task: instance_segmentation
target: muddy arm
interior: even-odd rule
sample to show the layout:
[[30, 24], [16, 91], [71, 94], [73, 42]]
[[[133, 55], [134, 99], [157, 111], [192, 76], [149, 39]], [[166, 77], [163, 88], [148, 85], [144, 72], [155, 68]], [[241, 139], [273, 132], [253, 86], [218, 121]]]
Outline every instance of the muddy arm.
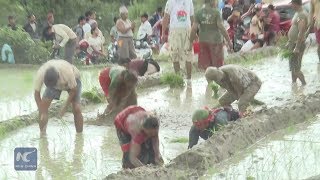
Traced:
[[139, 167], [145, 165], [137, 158], [139, 155], [141, 150], [141, 146], [139, 145], [140, 144], [132, 143], [130, 148], [129, 157], [130, 162], [134, 165], [132, 166]]
[[189, 144], [188, 149], [192, 148], [192, 147], [198, 143], [199, 138], [199, 134], [200, 134], [198, 130], [196, 129], [194, 125], [193, 125], [190, 130], [189, 133]]
[[299, 51], [301, 44], [304, 43], [305, 39], [305, 36], [307, 23], [304, 19], [300, 19], [299, 21], [298, 19], [298, 28], [299, 32], [298, 34], [298, 38], [294, 51]]
[[157, 136], [153, 138], [152, 139], [152, 144], [155, 155], [155, 161], [157, 165], [161, 165], [163, 162], [160, 152], [159, 147], [159, 137]]

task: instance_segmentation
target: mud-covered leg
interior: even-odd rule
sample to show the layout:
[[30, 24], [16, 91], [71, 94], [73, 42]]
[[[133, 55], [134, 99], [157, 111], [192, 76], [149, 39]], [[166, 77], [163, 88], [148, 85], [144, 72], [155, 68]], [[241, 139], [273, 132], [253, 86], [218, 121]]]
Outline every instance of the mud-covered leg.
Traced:
[[244, 113], [249, 105], [249, 103], [253, 100], [255, 95], [256, 95], [259, 90], [261, 86], [261, 84], [259, 83], [253, 83], [245, 89], [242, 95], [240, 96], [238, 104], [239, 109], [240, 113]]
[[233, 103], [236, 99], [237, 101], [237, 98], [234, 94], [227, 92], [225, 93], [224, 93], [222, 97], [218, 98], [220, 99], [218, 100], [220, 105], [223, 106], [230, 106], [232, 102]]

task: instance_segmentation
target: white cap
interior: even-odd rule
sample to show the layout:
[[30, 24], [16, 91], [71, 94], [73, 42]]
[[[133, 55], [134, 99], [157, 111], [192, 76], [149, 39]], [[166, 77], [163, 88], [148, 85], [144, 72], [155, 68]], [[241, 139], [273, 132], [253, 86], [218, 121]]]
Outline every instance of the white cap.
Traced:
[[128, 13], [128, 9], [124, 6], [122, 6], [119, 8], [120, 14], [123, 13]]

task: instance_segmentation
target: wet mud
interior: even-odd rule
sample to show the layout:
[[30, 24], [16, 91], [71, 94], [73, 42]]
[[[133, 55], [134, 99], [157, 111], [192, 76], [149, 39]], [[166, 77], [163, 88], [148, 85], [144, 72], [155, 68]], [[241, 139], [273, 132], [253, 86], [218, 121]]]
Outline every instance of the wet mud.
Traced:
[[250, 117], [239, 120], [226, 126], [221, 130], [215, 134], [208, 140], [202, 143], [194, 148], [179, 155], [177, 157], [164, 167], [159, 168], [150, 168], [144, 167], [135, 169], [130, 171], [126, 170], [107, 176], [107, 179], [151, 179], [155, 178], [160, 179], [176, 179], [181, 178], [190, 179], [197, 178], [203, 175], [209, 167], [228, 158], [237, 152], [244, 149], [258, 140], [273, 132], [305, 121], [313, 117], [320, 112], [320, 91], [317, 91], [314, 95], [309, 95], [303, 100], [287, 104], [283, 107], [275, 107], [268, 109], [262, 109]]
[[[181, 138], [188, 138], [188, 132], [191, 125], [191, 116], [194, 109], [201, 107], [208, 106], [212, 107], [217, 103], [216, 99], [212, 98], [212, 91], [207, 89], [207, 83], [202, 73], [198, 73], [193, 76], [192, 86], [178, 89], [173, 89], [163, 86], [157, 86], [139, 91], [138, 104], [144, 107], [148, 110], [155, 111], [160, 118], [161, 122], [160, 134], [161, 152], [167, 165], [163, 168], [154, 167], [140, 168], [133, 170], [120, 171], [118, 174], [113, 174], [107, 177], [107, 179], [139, 179], [143, 178], [148, 179], [154, 178], [167, 179], [177, 179], [178, 177], [190, 179], [199, 177], [205, 173], [208, 167], [229, 157], [240, 149], [246, 147], [265, 135], [275, 130], [274, 127], [279, 128], [287, 126], [288, 123], [278, 127], [277, 123], [272, 121], [272, 125], [265, 123], [272, 120], [263, 118], [268, 118], [269, 114], [258, 116], [263, 120], [258, 120], [259, 124], [251, 123], [257, 120], [243, 120], [230, 125], [216, 135], [216, 137], [208, 141], [204, 144], [200, 144], [192, 150], [187, 151], [187, 142], [173, 143], [173, 140]], [[305, 72], [308, 85], [304, 89], [299, 86], [293, 87], [291, 86], [288, 62], [284, 60], [282, 61], [276, 58], [262, 59], [258, 64], [249, 67], [262, 79], [263, 83], [262, 90], [257, 94], [257, 99], [266, 103], [266, 106], [251, 107], [254, 111], [269, 112], [278, 114], [285, 111], [272, 108], [278, 106], [285, 107], [296, 101], [304, 102], [307, 94], [313, 94], [319, 87], [319, 75], [320, 68], [317, 69], [316, 61], [314, 57], [316, 56], [315, 49], [311, 52], [306, 52], [303, 65], [303, 71]], [[107, 135], [105, 131], [99, 131], [99, 136], [106, 136], [106, 141], [113, 142], [108, 145], [97, 145], [93, 147], [104, 146], [99, 149], [98, 147], [96, 152], [103, 153], [107, 156], [111, 156], [115, 159], [108, 159], [112, 163], [100, 161], [94, 166], [89, 164], [85, 169], [96, 167], [107, 167], [111, 166], [115, 168], [108, 169], [100, 168], [105, 173], [100, 173], [95, 176], [99, 179], [109, 174], [120, 170], [121, 156], [112, 154], [115, 150], [119, 155], [120, 150], [114, 130], [114, 126], [92, 126], [88, 123], [96, 120], [97, 114], [102, 113], [107, 104], [100, 104], [93, 106], [87, 106], [84, 114], [86, 127], [84, 129], [84, 133], [91, 134], [97, 132], [94, 127], [105, 129], [111, 129]], [[74, 133], [73, 120], [73, 115], [69, 112], [64, 118], [67, 122], [69, 128], [64, 134]], [[48, 129], [54, 131], [62, 125], [51, 122], [55, 120], [49, 119]], [[23, 144], [22, 141], [27, 145], [33, 143], [27, 138], [17, 138], [17, 144]], [[11, 140], [14, 134], [21, 134], [20, 136], [30, 137], [23, 129], [13, 133], [11, 137], [5, 138]], [[93, 177], [89, 170], [86, 170], [77, 177]], [[37, 133], [39, 130], [37, 125], [32, 125], [30, 131]], [[245, 136], [244, 131], [251, 131], [251, 136], [240, 139], [238, 137]], [[74, 166], [66, 161], [61, 163], [71, 168]], [[2, 158], [10, 163], [12, 158], [10, 156]], [[56, 141], [57, 145], [63, 145], [64, 141]], [[227, 143], [236, 143], [235, 148]], [[88, 154], [83, 154], [84, 158], [88, 158]], [[12, 167], [6, 166], [3, 171]], [[67, 174], [70, 172], [62, 172], [61, 174]], [[220, 90], [219, 95], [225, 92]], [[5, 145], [2, 140], [0, 145]], [[49, 137], [55, 135], [53, 132]], [[234, 137], [239, 139], [232, 140]], [[8, 177], [17, 177], [15, 175]], [[269, 115], [273, 118], [277, 117]], [[250, 124], [250, 128], [246, 127]]]

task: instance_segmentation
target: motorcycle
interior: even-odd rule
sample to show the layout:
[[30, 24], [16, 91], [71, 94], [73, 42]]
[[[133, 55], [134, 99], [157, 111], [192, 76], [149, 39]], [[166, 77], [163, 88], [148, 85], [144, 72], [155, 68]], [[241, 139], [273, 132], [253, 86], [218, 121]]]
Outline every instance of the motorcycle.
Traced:
[[118, 48], [117, 41], [113, 42], [115, 43], [110, 43], [108, 47], [107, 46], [108, 54], [107, 60], [112, 63], [116, 63], [118, 58], [117, 50]]
[[134, 41], [135, 49], [137, 56], [137, 58], [141, 58], [144, 59], [148, 58], [152, 58], [152, 53], [153, 55], [152, 49], [153, 43], [156, 41], [152, 40], [148, 43], [146, 39], [147, 38], [142, 38], [144, 39], [135, 39]]

